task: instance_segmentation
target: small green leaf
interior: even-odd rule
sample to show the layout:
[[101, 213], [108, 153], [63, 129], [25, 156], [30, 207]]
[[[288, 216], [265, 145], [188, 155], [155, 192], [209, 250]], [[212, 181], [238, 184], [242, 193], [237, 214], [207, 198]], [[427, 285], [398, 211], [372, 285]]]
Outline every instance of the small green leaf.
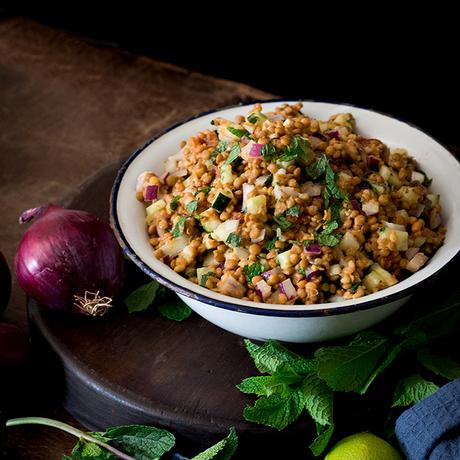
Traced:
[[267, 161], [271, 162], [276, 160], [278, 153], [277, 149], [276, 148], [273, 144], [269, 143], [263, 146], [261, 150], [261, 154], [263, 158]]
[[212, 153], [210, 157], [210, 160], [214, 163], [218, 154], [226, 151], [228, 144], [226, 141], [220, 141], [217, 145], [215, 149]]
[[206, 195], [210, 193], [211, 187], [204, 187], [200, 189], [195, 192], [195, 196], [202, 192]]
[[305, 395], [298, 389], [293, 389], [287, 386], [282, 393], [275, 393], [268, 396], [263, 396], [259, 398], [253, 406], [246, 406], [243, 413], [245, 419], [252, 422], [269, 426], [279, 430], [283, 429], [298, 419], [305, 405]]
[[377, 363], [385, 351], [385, 345], [388, 340], [377, 334], [373, 334], [373, 336], [360, 334], [349, 346], [329, 346], [318, 349], [315, 353], [317, 368], [317, 375], [329, 385], [333, 389], [337, 391], [354, 391], [359, 392], [373, 371]]
[[241, 383], [235, 386], [242, 392], [248, 394], [255, 394], [259, 396], [268, 396], [284, 389], [284, 386], [279, 384], [274, 384], [273, 376], [269, 375], [265, 376], [257, 376], [251, 377], [244, 379]]
[[171, 320], [180, 322], [188, 318], [192, 312], [192, 310], [174, 294], [172, 292], [170, 296], [166, 296], [160, 304], [159, 303], [158, 309], [161, 315]]
[[252, 124], [256, 124], [258, 120], [258, 118], [257, 114], [253, 113], [252, 113], [247, 116], [247, 121]]
[[[85, 440], [81, 438], [77, 443], [73, 449], [70, 457], [67, 457], [73, 460], [116, 460], [118, 457], [96, 444]], [[91, 433], [92, 436], [94, 433]]]
[[277, 223], [281, 230], [283, 232], [287, 231], [293, 224], [282, 214], [273, 217], [273, 220]]
[[187, 217], [185, 216], [181, 216], [174, 227], [172, 234], [173, 238], [177, 238], [182, 235], [184, 227]]
[[316, 179], [325, 173], [328, 162], [327, 156], [323, 154], [320, 158], [310, 165], [306, 170], [307, 174], [313, 179], [315, 180]]
[[241, 153], [241, 149], [239, 145], [237, 143], [233, 145], [230, 151], [229, 155], [225, 161], [225, 164], [230, 164], [235, 161], [239, 157]]
[[167, 452], [171, 450], [175, 443], [175, 438], [172, 433], [166, 430], [156, 428], [151, 426], [139, 425], [128, 425], [124, 426], [112, 427], [107, 429], [103, 436], [107, 437], [116, 442], [123, 451], [139, 460], [154, 460], [158, 459]]
[[206, 285], [207, 281], [210, 276], [215, 276], [215, 273], [211, 271], [208, 272], [201, 276], [200, 282], [200, 286], [205, 287], [206, 287]]
[[181, 197], [178, 195], [176, 196], [174, 196], [170, 202], [170, 209], [174, 211], [177, 210], [178, 206], [179, 206], [179, 202]]
[[421, 401], [435, 393], [439, 388], [437, 385], [422, 378], [418, 373], [400, 381], [394, 393], [392, 407], [406, 407]]
[[237, 449], [238, 445], [238, 440], [235, 428], [231, 426], [228, 436], [203, 452], [192, 458], [191, 460], [230, 460], [235, 453]]
[[268, 241], [267, 242], [264, 247], [269, 251], [271, 251], [275, 246], [277, 239], [276, 235], [275, 237], [274, 237]]
[[239, 138], [244, 137], [249, 137], [250, 135], [250, 133], [245, 129], [240, 129], [232, 127], [228, 127], [227, 129], [230, 133]]
[[324, 426], [317, 426], [317, 430], [318, 434], [314, 441], [310, 445], [309, 447], [314, 456], [317, 457], [321, 455], [329, 444], [331, 438], [334, 431], [334, 423]]
[[198, 201], [194, 200], [193, 200], [188, 203], [187, 202], [186, 208], [190, 215], [192, 215], [197, 210], [198, 206]]
[[300, 207], [298, 206], [292, 206], [286, 210], [286, 216], [291, 216], [298, 217], [300, 214]]
[[231, 232], [227, 238], [226, 243], [232, 246], [237, 247], [241, 246], [242, 237], [238, 234]]
[[313, 160], [313, 151], [310, 144], [308, 140], [296, 135], [292, 139], [290, 145], [284, 149], [283, 154], [279, 157], [278, 161], [282, 162], [287, 161], [297, 160], [306, 165], [310, 164]]
[[457, 362], [450, 358], [430, 352], [427, 348], [422, 348], [417, 352], [417, 357], [421, 364], [434, 373], [450, 380], [453, 380], [460, 377], [460, 366]]
[[159, 283], [153, 279], [152, 281], [148, 283], [141, 286], [135, 290], [125, 298], [125, 304], [127, 307], [129, 313], [137, 312], [146, 310], [153, 302], [157, 294], [159, 287]]
[[315, 422], [321, 425], [328, 425], [333, 423], [333, 391], [323, 380], [319, 379], [315, 373], [309, 373], [303, 380], [300, 386], [300, 389], [303, 393], [305, 397], [305, 408]]
[[320, 244], [324, 246], [334, 247], [335, 246], [340, 242], [343, 236], [341, 233], [335, 234], [336, 235], [328, 234], [324, 234], [320, 233], [316, 235], [316, 241]]
[[253, 264], [247, 265], [243, 268], [243, 272], [246, 278], [247, 282], [251, 284], [252, 283], [252, 279], [256, 276], [258, 276], [263, 273], [264, 269], [263, 265], [259, 262], [254, 262]]

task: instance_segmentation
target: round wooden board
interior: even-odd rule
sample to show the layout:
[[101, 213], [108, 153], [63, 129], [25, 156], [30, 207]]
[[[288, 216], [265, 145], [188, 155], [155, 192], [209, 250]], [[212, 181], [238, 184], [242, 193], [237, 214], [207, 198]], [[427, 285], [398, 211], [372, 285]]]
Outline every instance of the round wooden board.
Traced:
[[[308, 459], [308, 441], [313, 438], [314, 424], [305, 416], [282, 432], [246, 422], [242, 416], [244, 405], [254, 402], [252, 398], [241, 393], [235, 387], [243, 378], [258, 374], [245, 349], [241, 338], [220, 329], [195, 314], [180, 324], [161, 317], [153, 307], [144, 313], [129, 314], [121, 303], [105, 318], [68, 317], [40, 308], [34, 301], [28, 300], [28, 308], [33, 339], [58, 358], [57, 367], [62, 383], [62, 400], [66, 409], [89, 429], [101, 429], [113, 425], [137, 423], [157, 425], [172, 430], [178, 438], [178, 446], [193, 454], [226, 435], [230, 426], [236, 427], [240, 440], [239, 457], [245, 458], [256, 449], [258, 458], [285, 458], [288, 451]], [[114, 165], [93, 176], [65, 203], [66, 207], [90, 211], [107, 220], [110, 191], [118, 166]], [[144, 275], [138, 272], [139, 282]]]

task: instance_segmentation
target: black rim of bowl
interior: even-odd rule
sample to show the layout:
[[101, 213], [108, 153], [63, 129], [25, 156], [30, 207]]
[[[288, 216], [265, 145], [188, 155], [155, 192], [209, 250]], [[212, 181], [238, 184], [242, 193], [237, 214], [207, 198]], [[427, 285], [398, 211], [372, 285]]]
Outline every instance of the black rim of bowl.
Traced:
[[[292, 317], [319, 317], [332, 316], [367, 310], [393, 302], [409, 296], [417, 289], [421, 288], [432, 281], [449, 263], [453, 261], [460, 252], [460, 250], [444, 263], [440, 269], [421, 281], [400, 291], [371, 300], [356, 304], [349, 300], [350, 304], [338, 307], [316, 308], [314, 304], [307, 310], [295, 310], [295, 306], [290, 305], [285, 307], [290, 309], [283, 310], [282, 304], [279, 309], [256, 307], [234, 304], [229, 301], [222, 301], [195, 292], [170, 280], [147, 265], [135, 252], [128, 242], [121, 228], [116, 208], [119, 187], [126, 171], [130, 165], [145, 148], [167, 133], [195, 119], [217, 112], [258, 103], [264, 104], [276, 102], [281, 103], [293, 102], [282, 98], [277, 98], [266, 100], [251, 100], [224, 107], [201, 112], [169, 126], [162, 130], [133, 152], [124, 162], [118, 172], [113, 185], [110, 197], [110, 222], [116, 237], [124, 252], [143, 272], [175, 292], [201, 302], [223, 309], [241, 313], [253, 314], [263, 316]], [[391, 118], [418, 130], [432, 139], [444, 148], [455, 160], [459, 161], [442, 143], [412, 123], [406, 122], [386, 113], [367, 108], [363, 108], [347, 103], [324, 102], [302, 99], [297, 102], [327, 103], [328, 104], [361, 109]]]

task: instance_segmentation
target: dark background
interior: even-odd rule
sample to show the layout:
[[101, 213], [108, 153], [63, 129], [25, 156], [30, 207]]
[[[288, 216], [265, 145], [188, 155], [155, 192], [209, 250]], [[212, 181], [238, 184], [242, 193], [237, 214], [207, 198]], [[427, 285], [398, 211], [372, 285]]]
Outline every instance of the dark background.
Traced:
[[404, 12], [401, 5], [394, 9], [374, 2], [369, 10], [361, 8], [355, 12], [349, 4], [338, 6], [326, 4], [316, 9], [305, 3], [207, 3], [151, 2], [148, 7], [134, 4], [112, 4], [104, 10], [78, 3], [67, 3], [52, 8], [43, 6], [27, 7], [19, 5], [3, 9], [4, 14], [19, 14], [68, 31], [106, 46], [115, 46], [139, 54], [143, 54], [196, 71], [228, 79], [240, 81], [286, 98], [305, 99], [350, 103], [388, 113], [416, 124], [445, 143], [455, 143], [458, 122], [455, 113], [458, 96], [457, 80], [458, 44], [456, 15], [442, 7], [424, 9], [419, 5]]

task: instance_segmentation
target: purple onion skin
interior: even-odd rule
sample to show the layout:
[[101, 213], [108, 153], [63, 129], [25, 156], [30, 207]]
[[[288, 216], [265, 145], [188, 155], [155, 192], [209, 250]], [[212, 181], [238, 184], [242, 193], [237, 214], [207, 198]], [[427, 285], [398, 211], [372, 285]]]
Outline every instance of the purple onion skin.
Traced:
[[5, 258], [0, 251], [0, 315], [3, 313], [9, 301], [11, 293], [11, 276], [9, 268]]
[[122, 286], [124, 274], [122, 252], [110, 227], [94, 215], [85, 211], [69, 210], [51, 204], [44, 207], [37, 220], [32, 223], [20, 241], [15, 260], [15, 271], [20, 285], [25, 292], [39, 303], [53, 309], [86, 314], [73, 305], [75, 295], [84, 296], [85, 291], [93, 292], [100, 291], [100, 296], [114, 297]]
[[29, 341], [27, 335], [15, 325], [4, 323], [0, 323], [0, 370], [21, 364], [27, 357], [30, 351]]

